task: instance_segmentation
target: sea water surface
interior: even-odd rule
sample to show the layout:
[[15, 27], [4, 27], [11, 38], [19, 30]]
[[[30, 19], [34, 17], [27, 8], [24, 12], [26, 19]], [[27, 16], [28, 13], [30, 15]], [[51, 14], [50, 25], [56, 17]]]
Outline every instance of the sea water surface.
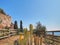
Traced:
[[[56, 36], [60, 36], [60, 32], [54, 32], [55, 37]], [[47, 34], [52, 34], [52, 32], [47, 32]]]

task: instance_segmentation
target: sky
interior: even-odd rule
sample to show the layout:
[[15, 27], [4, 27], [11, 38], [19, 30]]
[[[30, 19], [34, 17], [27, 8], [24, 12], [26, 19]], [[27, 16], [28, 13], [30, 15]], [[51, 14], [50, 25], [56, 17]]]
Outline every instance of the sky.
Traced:
[[6, 13], [7, 14], [10, 16], [11, 16], [11, 22], [12, 20], [13, 24], [16, 19], [18, 23], [18, 27], [20, 25], [20, 21], [21, 19], [23, 23], [23, 27], [25, 27], [29, 28], [29, 24], [33, 24], [34, 28], [36, 25], [36, 23], [40, 21], [42, 25], [45, 25], [48, 31], [49, 30], [59, 30], [60, 28], [60, 0], [0, 0], [0, 8], [2, 8]]

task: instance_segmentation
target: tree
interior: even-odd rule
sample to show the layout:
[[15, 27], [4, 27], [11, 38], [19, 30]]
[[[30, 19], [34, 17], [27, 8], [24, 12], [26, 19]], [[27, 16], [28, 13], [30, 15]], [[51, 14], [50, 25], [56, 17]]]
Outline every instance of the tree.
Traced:
[[3, 11], [4, 10], [0, 8], [0, 13], [1, 13], [5, 15], [7, 14]]
[[46, 27], [44, 26], [42, 26], [42, 31], [46, 32], [44, 31], [46, 31]]
[[43, 35], [45, 36], [46, 32], [46, 27], [44, 26], [42, 26]]
[[18, 29], [17, 21], [15, 21], [14, 24], [14, 29]]
[[23, 32], [22, 20], [20, 22], [20, 31]]
[[40, 45], [42, 45], [42, 40], [43, 36], [45, 36], [46, 27], [44, 26], [39, 22], [38, 21], [36, 28], [36, 35], [40, 37]]
[[40, 36], [40, 34], [44, 35], [46, 30], [46, 27], [44, 26], [39, 22], [38, 21], [35, 31], [36, 29], [36, 35]]
[[41, 30], [42, 26], [40, 22], [38, 22], [36, 28], [36, 30]]

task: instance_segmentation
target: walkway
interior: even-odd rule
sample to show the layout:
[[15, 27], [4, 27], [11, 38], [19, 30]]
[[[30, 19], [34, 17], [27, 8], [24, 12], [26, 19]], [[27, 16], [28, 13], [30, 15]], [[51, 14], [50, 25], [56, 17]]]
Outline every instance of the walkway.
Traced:
[[0, 40], [0, 45], [14, 45], [14, 41], [18, 39], [20, 37], [18, 36], [14, 36], [4, 39]]
[[[14, 36], [7, 38], [0, 40], [0, 45], [14, 45], [14, 41], [18, 39], [19, 39], [19, 34], [18, 36]], [[32, 39], [32, 45], [34, 45], [33, 42], [34, 44], [34, 39]], [[42, 45], [45, 45], [43, 42]], [[39, 45], [40, 45], [40, 44], [39, 43]]]

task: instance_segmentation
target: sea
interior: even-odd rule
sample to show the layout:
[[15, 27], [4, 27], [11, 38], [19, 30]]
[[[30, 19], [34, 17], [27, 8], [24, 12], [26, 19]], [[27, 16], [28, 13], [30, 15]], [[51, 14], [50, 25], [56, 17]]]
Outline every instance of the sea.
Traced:
[[[60, 36], [60, 32], [54, 32], [55, 37], [56, 36]], [[47, 32], [47, 34], [51, 34], [52, 36], [52, 32]]]

